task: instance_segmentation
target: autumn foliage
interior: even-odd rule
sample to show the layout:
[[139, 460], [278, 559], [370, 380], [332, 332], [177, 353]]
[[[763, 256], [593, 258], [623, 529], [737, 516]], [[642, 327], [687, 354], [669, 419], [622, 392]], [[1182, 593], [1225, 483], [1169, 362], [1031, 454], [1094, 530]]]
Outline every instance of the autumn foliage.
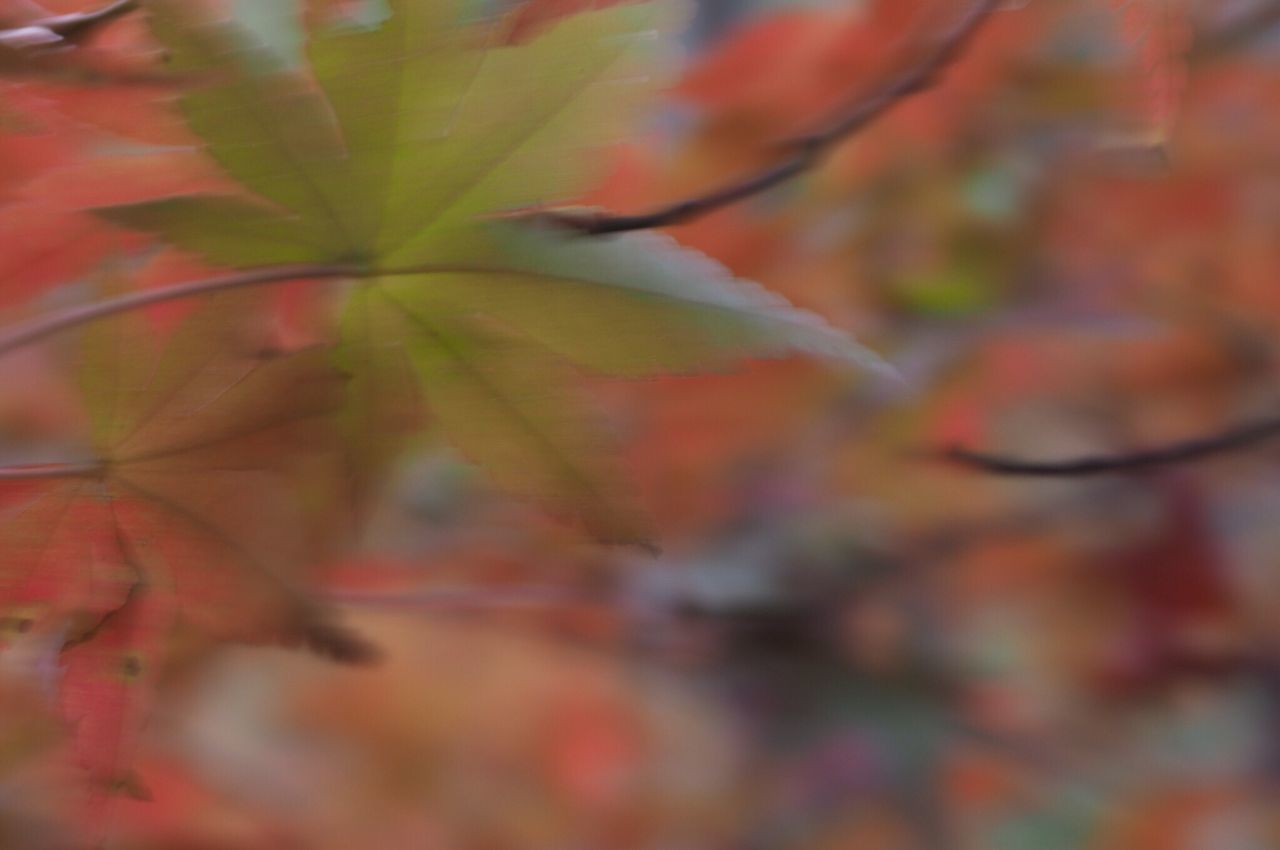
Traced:
[[1266, 2], [897, 0], [795, 5], [537, 0], [505, 5], [431, 0], [149, 0], [115, 3], [0, 0], [0, 784], [0, 845], [31, 848], [746, 847], [1181, 848], [1273, 845], [1280, 746], [1274, 465], [1262, 442], [1273, 433], [1277, 249], [1275, 11]]

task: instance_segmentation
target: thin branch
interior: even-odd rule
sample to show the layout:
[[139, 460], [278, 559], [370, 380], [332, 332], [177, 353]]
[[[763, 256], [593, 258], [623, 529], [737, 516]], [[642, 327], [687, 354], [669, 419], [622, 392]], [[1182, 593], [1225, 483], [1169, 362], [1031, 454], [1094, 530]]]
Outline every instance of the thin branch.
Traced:
[[873, 122], [901, 101], [934, 85], [944, 69], [954, 62], [969, 44], [984, 22], [1004, 0], [977, 0], [955, 26], [941, 37], [935, 49], [920, 62], [868, 96], [860, 98], [823, 128], [791, 140], [782, 146], [792, 152], [782, 161], [703, 194], [680, 200], [639, 214], [615, 215], [606, 213], [555, 211], [533, 213], [530, 217], [548, 222], [585, 235], [601, 235], [661, 227], [685, 222], [761, 193], [790, 180], [820, 164], [833, 147]]
[[28, 464], [0, 467], [0, 481], [10, 481], [67, 478], [91, 478], [100, 475], [104, 468], [100, 463], [94, 462], [53, 464]]
[[335, 589], [323, 592], [321, 596], [327, 602], [334, 605], [417, 611], [449, 612], [497, 609], [530, 609], [563, 607], [568, 605], [605, 604], [610, 600], [600, 595], [587, 593], [573, 588], [552, 586], [492, 587], [476, 586], [453, 586], [405, 592], [384, 593]]
[[[570, 213], [543, 213], [540, 217], [585, 234], [602, 234], [649, 228], [683, 221], [758, 193], [798, 175], [818, 163], [834, 144], [873, 121], [899, 101], [932, 85], [939, 73], [957, 57], [987, 17], [998, 7], [1002, 0], [978, 0], [928, 58], [868, 98], [861, 100], [826, 128], [791, 141], [792, 156], [777, 165], [706, 195], [680, 202], [662, 209], [636, 216], [578, 215]], [[297, 279], [362, 278], [420, 273], [442, 273], [469, 269], [423, 268], [395, 270], [381, 270], [345, 264], [317, 263], [254, 269], [116, 297], [36, 318], [0, 332], [0, 355], [55, 333], [113, 315], [155, 304], [223, 291]], [[59, 26], [81, 27], [106, 21], [132, 10], [136, 4], [126, 0], [80, 16], [61, 16]], [[42, 24], [48, 28], [55, 19], [46, 19]]]
[[1217, 29], [1200, 34], [1193, 43], [1188, 53], [1188, 60], [1193, 63], [1212, 59], [1245, 47], [1254, 42], [1269, 35], [1280, 22], [1280, 1], [1259, 4], [1227, 21]]
[[262, 267], [195, 280], [149, 290], [129, 293], [50, 313], [0, 329], [0, 355], [66, 330], [115, 315], [158, 304], [221, 292], [289, 281], [337, 279], [362, 279], [459, 274], [502, 274], [538, 278], [538, 273], [469, 263], [422, 264], [412, 266], [387, 268], [337, 263], [305, 263]]
[[87, 36], [102, 26], [139, 8], [139, 4], [134, 0], [118, 0], [94, 11], [61, 15], [31, 21], [27, 26], [39, 27], [48, 30], [66, 40], [73, 40]]
[[1273, 417], [1221, 432], [1159, 447], [1116, 455], [1088, 456], [1058, 461], [1035, 461], [973, 451], [959, 447], [951, 447], [935, 454], [941, 459], [972, 470], [998, 475], [1038, 477], [1079, 477], [1137, 472], [1151, 468], [1199, 460], [1208, 457], [1250, 447], [1280, 435], [1280, 417]]
[[166, 287], [131, 293], [59, 311], [14, 325], [0, 333], [0, 355], [58, 332], [113, 315], [156, 304], [224, 291], [298, 279], [321, 279], [367, 277], [374, 273], [365, 267], [336, 264], [296, 264], [269, 267], [206, 278]]
[[383, 656], [382, 650], [358, 631], [337, 621], [327, 611], [322, 614], [313, 611], [309, 620], [301, 624], [295, 641], [287, 639], [281, 642], [288, 647], [299, 642], [312, 652], [333, 662], [355, 666], [373, 665], [382, 660]]

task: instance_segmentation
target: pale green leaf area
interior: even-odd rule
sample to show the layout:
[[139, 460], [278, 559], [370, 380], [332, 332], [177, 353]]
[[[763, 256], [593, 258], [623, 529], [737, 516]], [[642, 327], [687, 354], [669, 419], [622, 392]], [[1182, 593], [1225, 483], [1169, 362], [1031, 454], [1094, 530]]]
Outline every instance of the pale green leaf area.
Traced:
[[419, 382], [402, 341], [406, 335], [406, 316], [386, 308], [378, 286], [365, 286], [352, 291], [341, 317], [341, 345], [335, 354], [336, 367], [347, 375], [347, 403], [341, 412], [339, 426], [343, 436], [343, 448], [349, 472], [346, 483], [350, 512], [358, 517], [363, 513], [383, 476], [391, 469], [409, 435], [421, 431], [426, 420]]
[[305, 60], [303, 33], [298, 24], [299, 10], [296, 3], [286, 0], [230, 0], [234, 18], [242, 28], [254, 34], [266, 50], [278, 60], [280, 71], [301, 69]]
[[[570, 197], [587, 186], [596, 157], [583, 155], [621, 137], [637, 108], [656, 85], [651, 60], [659, 45], [660, 4], [638, 4], [573, 17], [529, 45], [490, 47], [503, 31], [499, 24], [462, 26], [459, 8], [448, 2], [401, 0], [389, 4], [390, 15], [376, 28], [335, 27], [315, 34], [306, 47], [312, 78], [292, 70], [281, 56], [280, 15], [264, 37], [230, 19], [205, 20], [183, 0], [158, 0], [150, 6], [154, 30], [170, 51], [173, 68], [202, 82], [181, 99], [184, 115], [222, 167], [248, 190], [277, 205], [275, 222], [258, 216], [253, 229], [233, 221], [216, 228], [215, 219], [240, 217], [220, 199], [193, 199], [182, 211], [143, 204], [113, 214], [116, 220], [153, 231], [222, 265], [243, 266], [261, 262], [263, 234], [279, 234], [282, 241], [307, 245], [310, 261], [360, 261], [385, 267], [425, 261], [455, 227], [494, 211]], [[200, 238], [195, 231], [213, 226], [221, 238]]]
[[208, 258], [235, 256], [239, 265], [252, 266], [313, 261], [317, 253], [313, 244], [315, 235], [304, 220], [294, 217], [283, 217], [269, 206], [232, 196], [179, 196], [130, 205], [99, 209], [96, 213], [112, 222], [130, 228], [162, 233], [166, 239]]
[[723, 367], [747, 354], [765, 356], [799, 352], [871, 369], [883, 369], [883, 361], [845, 334], [753, 282], [734, 279], [724, 267], [660, 234], [629, 234], [604, 240], [567, 237], [549, 229], [494, 223], [458, 236], [433, 271], [412, 277], [389, 279], [381, 284], [419, 312], [440, 310], [486, 316], [591, 371], [629, 377]]
[[172, 53], [174, 67], [203, 83], [182, 98], [182, 108], [215, 159], [258, 200], [208, 196], [173, 198], [100, 211], [117, 223], [152, 232], [217, 264], [242, 267], [299, 262], [352, 262], [368, 267], [370, 282], [352, 292], [340, 325], [339, 365], [350, 377], [346, 428], [354, 453], [375, 468], [386, 468], [398, 443], [390, 426], [413, 418], [386, 396], [401, 394], [406, 374], [418, 383], [436, 426], [467, 456], [512, 490], [559, 507], [604, 540], [639, 541], [645, 527], [620, 491], [609, 439], [578, 396], [579, 371], [631, 376], [725, 367], [745, 356], [777, 356], [798, 352], [877, 370], [883, 364], [846, 334], [665, 237], [648, 234], [592, 239], [492, 219], [499, 212], [572, 198], [590, 184], [601, 148], [622, 137], [659, 82], [654, 73], [670, 18], [663, 2], [628, 4], [569, 17], [526, 45], [500, 45], [501, 21], [462, 22], [466, 11], [449, 0], [391, 0], [376, 25], [339, 26], [294, 39], [287, 27], [298, 24], [289, 4], [274, 0], [240, 23], [261, 19], [260, 34], [231, 20], [201, 20], [183, 0], [156, 0], [150, 6], [156, 33]]
[[649, 540], [646, 526], [619, 487], [623, 478], [605, 431], [593, 419], [585, 399], [579, 398], [575, 375], [560, 359], [544, 349], [436, 310], [419, 311], [384, 288], [379, 293], [386, 303], [404, 315], [411, 330], [405, 347], [428, 392], [436, 425], [464, 455], [487, 470], [508, 489], [541, 502], [579, 520], [594, 537], [604, 542], [635, 543]]
[[581, 392], [579, 375], [561, 358], [541, 346], [434, 305], [420, 306], [412, 298], [413, 288], [381, 285], [363, 287], [353, 293], [343, 317], [343, 344], [339, 351], [339, 367], [352, 372], [345, 423], [356, 460], [384, 468], [394, 457], [407, 420], [415, 416], [414, 389], [420, 384], [428, 395], [433, 428], [469, 460], [485, 469], [494, 482], [517, 494], [538, 501], [581, 523], [596, 539], [626, 544], [649, 540], [646, 522], [620, 488], [625, 478], [614, 459], [614, 447]]
[[846, 336], [753, 283], [732, 280], [722, 267], [655, 234], [637, 234], [606, 240], [575, 239], [535, 228], [496, 224], [471, 230], [432, 271], [383, 279], [349, 308], [381, 315], [380, 326], [402, 317], [401, 333], [439, 426], [464, 455], [486, 468], [499, 483], [548, 503], [580, 506], [579, 516], [598, 538], [622, 540], [642, 525], [617, 489], [618, 472], [609, 461], [608, 441], [575, 391], [575, 365], [594, 372], [626, 376], [685, 371], [729, 363], [748, 351], [758, 354], [798, 351], [872, 367], [880, 362]]

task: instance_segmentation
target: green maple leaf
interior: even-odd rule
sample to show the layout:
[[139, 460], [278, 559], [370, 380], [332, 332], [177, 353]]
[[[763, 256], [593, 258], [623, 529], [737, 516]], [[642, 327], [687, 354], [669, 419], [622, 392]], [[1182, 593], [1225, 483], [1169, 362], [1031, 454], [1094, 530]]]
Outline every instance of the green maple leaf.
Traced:
[[575, 394], [576, 369], [631, 376], [725, 365], [731, 359], [797, 350], [873, 366], [879, 361], [847, 337], [757, 286], [734, 280], [716, 264], [665, 239], [644, 235], [593, 241], [490, 220], [495, 212], [571, 197], [588, 184], [593, 150], [620, 136], [627, 120], [656, 85], [652, 66], [666, 14], [659, 3], [630, 4], [572, 17], [526, 45], [503, 45], [504, 27], [493, 22], [465, 23], [454, 0], [390, 0], [385, 18], [374, 26], [335, 28], [313, 34], [305, 50], [309, 76], [232, 21], [199, 20], [182, 0], [155, 0], [150, 5], [154, 29], [170, 51], [173, 67], [207, 83], [184, 97], [181, 108], [223, 168], [249, 191], [245, 196], [179, 197], [99, 211], [113, 222], [153, 232], [218, 264], [242, 267], [291, 262], [355, 263], [370, 271], [347, 305], [340, 359], [353, 374], [353, 422], [377, 420], [364, 399], [381, 379], [366, 372], [395, 368], [393, 347], [412, 365], [437, 421], [447, 436], [502, 483], [576, 513], [600, 537], [625, 541], [643, 536], [638, 522], [616, 494], [606, 438]]
[[216, 262], [236, 266], [295, 261], [369, 262], [393, 267], [433, 260], [481, 215], [580, 190], [587, 179], [581, 148], [593, 148], [620, 135], [620, 127], [654, 84], [645, 62], [656, 43], [656, 7], [642, 6], [575, 18], [530, 46], [485, 49], [501, 30], [462, 24], [458, 5], [450, 0], [394, 0], [388, 17], [375, 28], [339, 28], [316, 33], [306, 49], [313, 80], [292, 70], [280, 55], [230, 20], [201, 20], [192, 4], [172, 0], [149, 3], [153, 28], [169, 50], [172, 68], [207, 83], [182, 99], [183, 113], [224, 169], [269, 206], [231, 197], [184, 197], [104, 211], [111, 220], [158, 232]]

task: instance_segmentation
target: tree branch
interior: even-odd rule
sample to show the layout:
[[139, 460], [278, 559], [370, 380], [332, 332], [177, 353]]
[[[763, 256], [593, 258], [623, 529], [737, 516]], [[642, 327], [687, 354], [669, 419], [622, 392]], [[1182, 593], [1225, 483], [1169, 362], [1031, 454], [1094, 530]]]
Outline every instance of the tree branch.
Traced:
[[[955, 60], [985, 20], [1003, 0], [977, 0], [926, 59], [868, 97], [859, 101], [825, 128], [790, 141], [793, 154], [780, 163], [713, 192], [640, 215], [614, 216], [599, 214], [541, 213], [534, 216], [585, 234], [604, 234], [657, 227], [686, 220], [765, 191], [815, 166], [835, 144], [873, 121], [901, 100], [932, 85], [941, 71]], [[142, 292], [137, 292], [65, 310], [17, 324], [0, 332], [0, 355], [61, 331], [113, 315], [160, 303], [223, 291], [297, 279], [362, 278], [419, 273], [442, 273], [451, 269], [427, 267], [397, 270], [379, 270], [353, 265], [318, 263], [253, 269]], [[121, 0], [94, 12], [43, 19], [39, 24], [68, 38], [137, 8], [135, 0]]]
[[1213, 59], [1246, 46], [1260, 38], [1267, 36], [1280, 22], [1280, 1], [1260, 4], [1228, 21], [1219, 28], [1198, 35], [1188, 52], [1188, 60], [1193, 63]]
[[962, 447], [951, 447], [936, 453], [938, 458], [971, 470], [997, 475], [1037, 477], [1083, 477], [1097, 475], [1131, 473], [1157, 467], [1193, 461], [1253, 446], [1280, 435], [1280, 416], [1260, 420], [1225, 431], [1159, 447], [1115, 455], [1088, 456], [1057, 461], [1039, 461], [1008, 457], [969, 450]]
[[0, 355], [64, 330], [113, 315], [161, 303], [229, 290], [306, 278], [321, 279], [367, 277], [375, 274], [365, 267], [336, 264], [296, 264], [268, 267], [206, 278], [166, 287], [131, 293], [59, 311], [14, 325], [0, 333]]
[[453, 612], [498, 609], [537, 609], [589, 604], [606, 605], [612, 601], [605, 595], [588, 593], [571, 587], [550, 586], [487, 587], [486, 586], [460, 586], [427, 588], [422, 590], [385, 593], [335, 589], [322, 592], [321, 598], [332, 605], [406, 610], [420, 612]]
[[619, 215], [591, 212], [551, 211], [532, 213], [531, 217], [586, 235], [601, 235], [661, 227], [681, 223], [769, 190], [817, 166], [836, 145], [870, 124], [901, 101], [934, 86], [943, 70], [955, 61], [972, 40], [984, 22], [1004, 0], [977, 0], [958, 22], [939, 39], [936, 47], [920, 63], [909, 68], [884, 86], [859, 99], [822, 128], [791, 140], [782, 146], [792, 153], [780, 162], [703, 194], [680, 200], [639, 214]]
[[61, 15], [31, 21], [27, 26], [43, 28], [69, 41], [88, 36], [102, 26], [138, 8], [137, 0], [118, 0], [94, 11]]
[[97, 462], [87, 462], [83, 463], [61, 463], [27, 464], [0, 467], [0, 481], [12, 481], [67, 478], [90, 478], [101, 474], [103, 470], [102, 464]]
[[143, 291], [133, 292], [54, 312], [0, 329], [0, 355], [66, 330], [115, 315], [158, 304], [226, 291], [297, 280], [350, 279], [484, 273], [510, 270], [488, 268], [474, 264], [432, 264], [387, 268], [335, 263], [301, 263], [254, 268]]

